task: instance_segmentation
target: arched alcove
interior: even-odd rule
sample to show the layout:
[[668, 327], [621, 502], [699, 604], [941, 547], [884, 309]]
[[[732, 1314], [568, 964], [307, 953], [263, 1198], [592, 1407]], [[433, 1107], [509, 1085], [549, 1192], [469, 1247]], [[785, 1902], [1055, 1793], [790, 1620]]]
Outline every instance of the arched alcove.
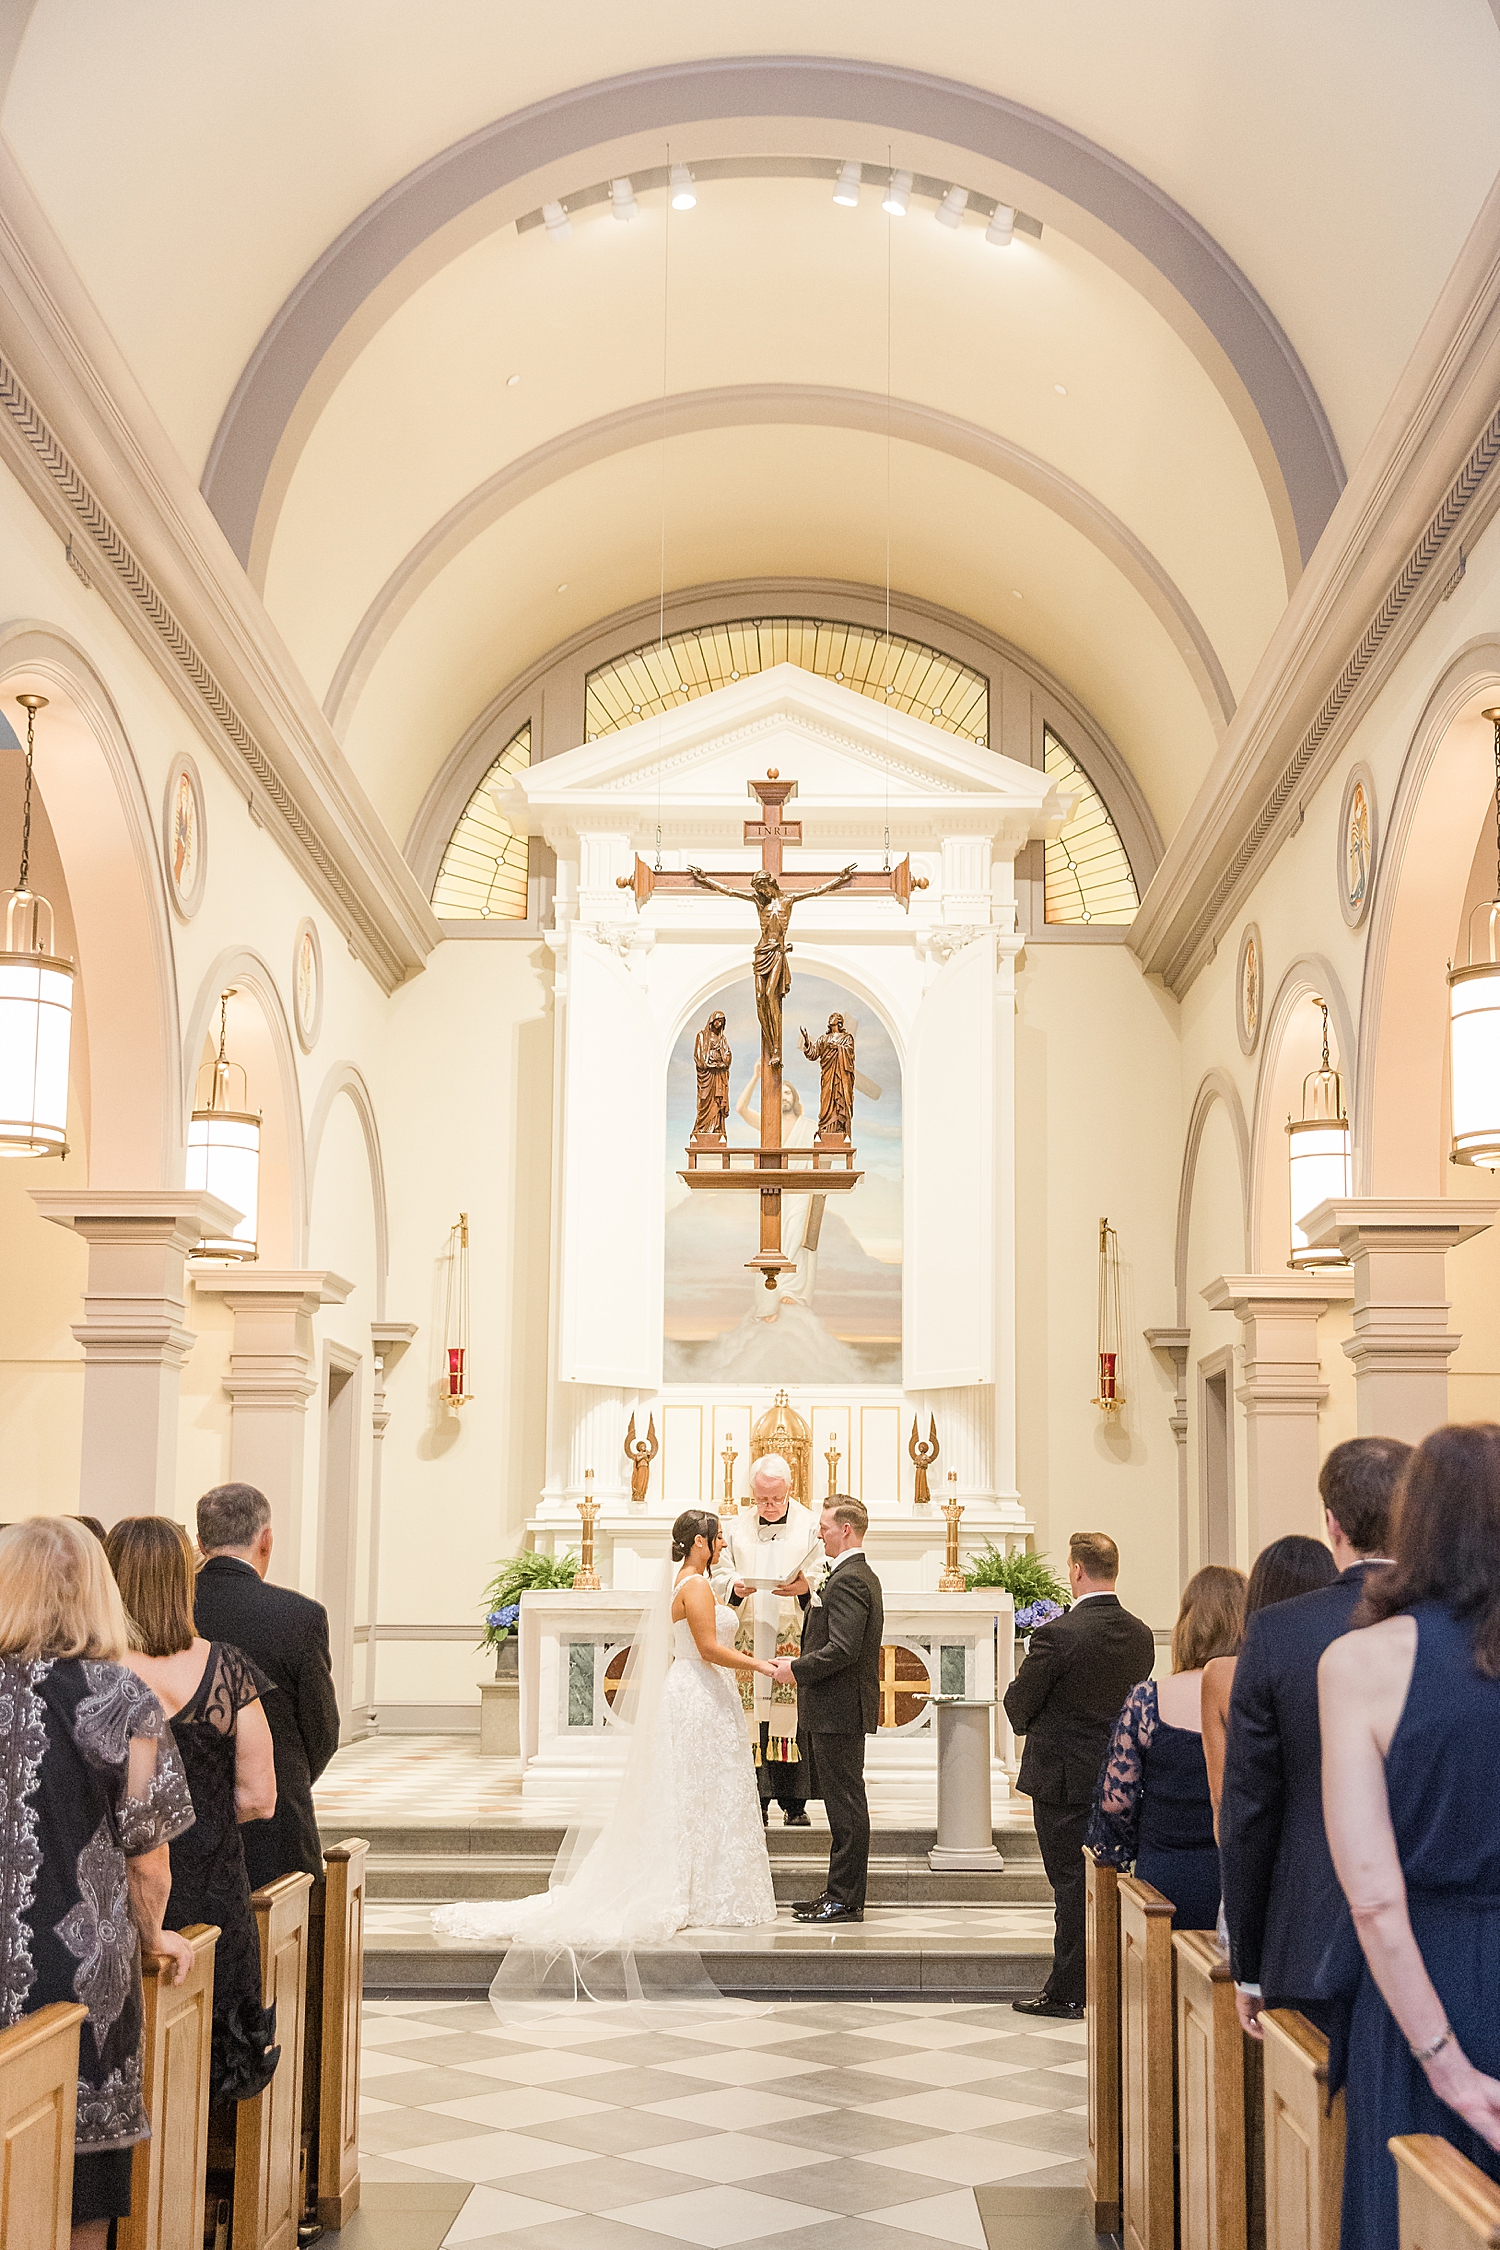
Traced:
[[1325, 956], [1300, 956], [1286, 972], [1264, 1019], [1254, 1106], [1249, 1173], [1248, 1252], [1251, 1272], [1278, 1272], [1290, 1256], [1290, 1196], [1286, 1123], [1301, 1116], [1303, 1080], [1320, 1065], [1322, 1046], [1322, 1016], [1317, 1000], [1327, 1002], [1330, 1061], [1342, 1077], [1346, 1115], [1353, 1088], [1355, 1040], [1352, 1016], [1340, 980]]
[[248, 1106], [262, 1117], [258, 1231], [259, 1259], [268, 1265], [294, 1267], [303, 1260], [307, 1233], [307, 1166], [299, 1084], [290, 1026], [273, 975], [260, 956], [239, 947], [220, 953], [200, 986], [188, 1016], [184, 1048], [184, 1074], [189, 1094], [184, 1106], [184, 1130], [200, 1084], [205, 1098], [209, 1081], [202, 1068], [217, 1046], [221, 995], [231, 992], [226, 1015], [227, 1055], [245, 1071]]

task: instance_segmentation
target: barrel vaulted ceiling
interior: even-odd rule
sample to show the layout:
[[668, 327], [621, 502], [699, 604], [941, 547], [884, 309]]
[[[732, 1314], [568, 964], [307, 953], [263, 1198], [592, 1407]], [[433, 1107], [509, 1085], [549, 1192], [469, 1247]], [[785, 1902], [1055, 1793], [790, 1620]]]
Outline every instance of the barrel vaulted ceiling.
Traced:
[[[565, 639], [659, 590], [778, 576], [891, 586], [969, 616], [1048, 668], [1089, 707], [1131, 765], [1165, 833], [1180, 819], [1491, 182], [1500, 36], [1486, 0], [1297, 1], [1111, 0], [763, 5], [496, 8], [480, 0], [150, 0], [19, 0], [0, 48], [4, 131], [45, 212], [397, 838], [456, 740], [507, 683]], [[921, 195], [894, 221], [870, 184], [853, 210], [833, 204], [831, 167], [848, 159], [961, 186], [1041, 224], [995, 249], [976, 215], [947, 230]], [[698, 207], [674, 214], [656, 187], [622, 225], [603, 200], [575, 210], [568, 240], [518, 220], [670, 159], [698, 171]]]

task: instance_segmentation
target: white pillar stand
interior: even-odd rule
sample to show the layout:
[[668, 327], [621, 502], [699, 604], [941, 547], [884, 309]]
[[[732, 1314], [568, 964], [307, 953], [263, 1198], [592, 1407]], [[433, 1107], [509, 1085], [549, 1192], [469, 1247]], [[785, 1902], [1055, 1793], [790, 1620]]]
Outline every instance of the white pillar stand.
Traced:
[[990, 1766], [994, 1703], [989, 1699], [932, 1698], [938, 1731], [937, 1836], [927, 1858], [933, 1871], [1001, 1869], [1004, 1861], [994, 1844]]
[[1246, 1411], [1251, 1552], [1286, 1534], [1318, 1535], [1322, 1523], [1316, 1485], [1320, 1463], [1319, 1415], [1329, 1392], [1319, 1365], [1318, 1322], [1331, 1303], [1347, 1302], [1354, 1293], [1354, 1276], [1346, 1270], [1328, 1269], [1313, 1272], [1220, 1276], [1200, 1292], [1212, 1310], [1232, 1312], [1242, 1325], [1242, 1381], [1235, 1392]]

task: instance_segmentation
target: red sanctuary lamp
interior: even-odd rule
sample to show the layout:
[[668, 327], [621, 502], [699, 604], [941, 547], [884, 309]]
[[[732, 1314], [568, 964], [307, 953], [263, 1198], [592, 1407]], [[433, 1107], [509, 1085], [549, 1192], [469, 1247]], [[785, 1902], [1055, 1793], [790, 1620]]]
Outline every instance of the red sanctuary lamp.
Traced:
[[1121, 1280], [1118, 1234], [1103, 1217], [1099, 1223], [1098, 1313], [1097, 1353], [1099, 1390], [1092, 1404], [1108, 1417], [1119, 1413], [1126, 1402], [1119, 1385], [1119, 1364], [1122, 1335]]
[[467, 1213], [463, 1213], [449, 1233], [446, 1298], [444, 1361], [441, 1392], [444, 1404], [455, 1411], [471, 1401], [473, 1394], [468, 1388], [467, 1361], [470, 1323], [469, 1228]]

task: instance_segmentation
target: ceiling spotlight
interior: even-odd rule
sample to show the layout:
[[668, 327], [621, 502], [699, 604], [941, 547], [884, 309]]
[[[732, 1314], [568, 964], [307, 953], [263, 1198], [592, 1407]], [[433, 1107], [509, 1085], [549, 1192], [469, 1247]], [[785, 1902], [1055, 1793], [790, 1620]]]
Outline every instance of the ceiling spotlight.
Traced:
[[960, 226], [968, 201], [968, 191], [962, 187], [950, 186], [935, 213], [938, 222], [951, 229], [956, 229]]
[[894, 172], [882, 204], [883, 211], [892, 216], [906, 216], [914, 176], [909, 171], [901, 170]]
[[631, 181], [628, 177], [614, 179], [611, 183], [611, 191], [613, 215], [617, 221], [626, 222], [633, 220], [637, 213], [637, 205]]
[[565, 240], [571, 233], [571, 223], [561, 202], [554, 200], [543, 203], [542, 216], [547, 233], [554, 240]]
[[568, 582], [563, 582], [558, 585], [556, 590], [558, 595], [564, 594], [568, 589]]
[[1067, 388], [1064, 384], [1057, 382], [1053, 387], [1056, 394], [1061, 397], [1065, 397], [1068, 395]]
[[513, 372], [506, 379], [506, 387], [514, 387], [518, 386], [521, 379], [519, 372]]
[[986, 242], [996, 246], [1009, 246], [1013, 238], [1015, 215], [1014, 207], [998, 203], [984, 235]]
[[834, 190], [833, 199], [836, 204], [846, 207], [856, 207], [859, 200], [861, 184], [861, 167], [856, 161], [846, 161], [841, 165]]
[[686, 165], [674, 164], [670, 168], [671, 206], [674, 210], [685, 211], [695, 208], [697, 200], [690, 169]]

